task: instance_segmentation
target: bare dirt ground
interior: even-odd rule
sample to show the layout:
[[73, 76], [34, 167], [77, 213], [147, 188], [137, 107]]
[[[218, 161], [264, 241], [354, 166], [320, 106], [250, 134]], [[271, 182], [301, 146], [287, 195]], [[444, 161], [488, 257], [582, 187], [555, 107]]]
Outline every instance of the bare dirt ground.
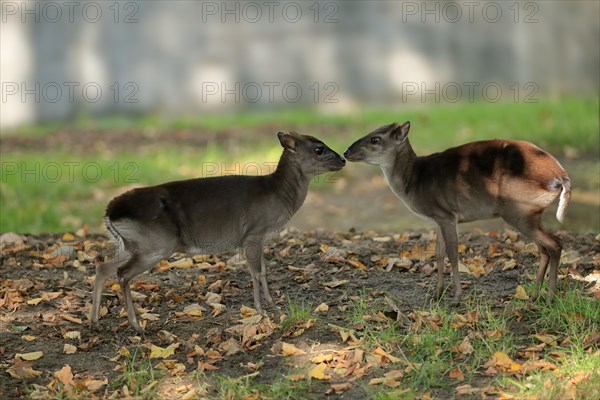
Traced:
[[[259, 335], [249, 338], [239, 331], [240, 319], [252, 314], [242, 306], [253, 307], [251, 280], [244, 264], [231, 253], [191, 258], [178, 255], [137, 279], [132, 286], [146, 334], [138, 337], [127, 325], [120, 290], [115, 280], [108, 280], [103, 299], [104, 313], [101, 331], [90, 330], [87, 321], [95, 266], [111, 254], [107, 238], [101, 235], [48, 235], [23, 236], [24, 242], [4, 246], [0, 259], [0, 399], [22, 398], [33, 392], [42, 397], [51, 395], [60, 386], [56, 373], [69, 364], [73, 374], [73, 385], [82, 390], [89, 389], [91, 397], [123, 396], [124, 348], [177, 345], [168, 362], [159, 357], [151, 360], [155, 368], [166, 368], [165, 377], [154, 390], [168, 397], [183, 395], [173, 390], [189, 381], [190, 371], [203, 370], [208, 383], [206, 397], [216, 396], [215, 374], [237, 377], [252, 374], [256, 382], [269, 384], [310, 364], [306, 356], [286, 357], [281, 355], [281, 340], [307, 352], [346, 347], [336, 327], [349, 326], [348, 312], [362, 297], [370, 304], [380, 304], [385, 318], [399, 321], [401, 331], [409, 328], [412, 311], [430, 307], [435, 278], [432, 257], [433, 233], [426, 231], [401, 233], [392, 237], [370, 232], [303, 232], [287, 228], [269, 241], [265, 249], [271, 289], [281, 310], [269, 310], [268, 319], [247, 321]], [[485, 298], [497, 309], [515, 295], [515, 288], [533, 274], [538, 258], [528, 245], [508, 232], [461, 235], [461, 260], [470, 272], [460, 275], [467, 299]], [[600, 243], [592, 234], [561, 234], [568, 252], [560, 271], [584, 277], [598, 267]], [[365, 382], [387, 370], [384, 362], [367, 370], [362, 377], [338, 394], [330, 385], [346, 381], [336, 376], [330, 381], [313, 380], [310, 390], [311, 398], [365, 399]], [[328, 311], [315, 313], [311, 326], [286, 328], [280, 321], [290, 303], [310, 305], [311, 310], [323, 303], [328, 304]], [[16, 361], [15, 355], [43, 351], [43, 357], [30, 361]], [[528, 333], [527, 320], [514, 321], [513, 330]], [[453, 397], [453, 391], [434, 389], [429, 392], [435, 397]], [[583, 285], [569, 278], [563, 278], [559, 285]], [[488, 378], [483, 377], [470, 383], [485, 387]], [[352, 332], [360, 339], [362, 326], [355, 325]], [[515, 260], [514, 266], [506, 269], [509, 260]], [[203, 309], [189, 308], [196, 303]], [[443, 300], [442, 307], [451, 307]]]

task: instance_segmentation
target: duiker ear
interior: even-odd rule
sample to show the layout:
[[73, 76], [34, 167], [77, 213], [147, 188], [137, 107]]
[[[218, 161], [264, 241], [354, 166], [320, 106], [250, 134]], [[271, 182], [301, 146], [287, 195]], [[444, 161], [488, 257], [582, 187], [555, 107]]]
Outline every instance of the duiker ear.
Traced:
[[402, 124], [403, 125], [393, 124], [396, 126], [392, 128], [390, 134], [394, 139], [398, 141], [402, 141], [405, 140], [408, 135], [410, 128], [410, 123], [411, 122], [407, 121]]
[[285, 134], [284, 132], [278, 132], [277, 136], [279, 140], [282, 147], [292, 152], [295, 152], [296, 148], [296, 140], [293, 136], [289, 134]]

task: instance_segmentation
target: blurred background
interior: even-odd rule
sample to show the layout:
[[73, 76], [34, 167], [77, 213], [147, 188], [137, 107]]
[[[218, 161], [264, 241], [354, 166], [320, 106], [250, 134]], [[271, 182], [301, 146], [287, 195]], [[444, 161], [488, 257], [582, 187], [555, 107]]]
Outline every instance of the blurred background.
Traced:
[[[420, 155], [469, 141], [488, 138], [514, 138], [532, 141], [553, 153], [564, 165], [573, 179], [573, 199], [563, 229], [578, 231], [600, 231], [600, 137], [599, 133], [600, 45], [600, 2], [594, 1], [204, 1], [1, 1], [0, 66], [2, 97], [0, 114], [1, 198], [0, 231], [37, 232], [76, 230], [87, 224], [91, 231], [100, 231], [104, 207], [110, 198], [131, 188], [175, 179], [236, 173], [259, 174], [271, 172], [281, 152], [275, 133], [280, 130], [316, 135], [341, 154], [354, 140], [383, 124], [412, 120], [411, 141]], [[390, 191], [377, 167], [350, 163], [341, 173], [317, 177], [305, 205], [289, 224], [304, 229], [400, 231], [430, 226], [412, 215]], [[502, 221], [472, 223], [464, 229], [503, 229]], [[546, 216], [551, 227], [559, 227], [551, 212]]]

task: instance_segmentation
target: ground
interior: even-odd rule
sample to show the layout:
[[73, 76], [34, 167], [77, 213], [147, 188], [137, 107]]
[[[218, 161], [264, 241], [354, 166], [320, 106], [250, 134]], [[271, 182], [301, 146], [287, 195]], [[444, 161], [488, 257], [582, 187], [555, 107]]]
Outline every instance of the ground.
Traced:
[[512, 231], [461, 234], [460, 247], [464, 302], [456, 308], [444, 299], [437, 303], [432, 298], [436, 277], [432, 252], [435, 235], [428, 231], [405, 231], [389, 237], [373, 232], [339, 232], [284, 230], [268, 241], [264, 251], [269, 270], [268, 279], [279, 308], [268, 310], [268, 317], [253, 316], [251, 280], [244, 263], [234, 253], [196, 256], [176, 255], [135, 280], [132, 287], [144, 333], [140, 336], [128, 327], [121, 294], [115, 279], [106, 282], [100, 331], [92, 331], [87, 324], [95, 266], [113, 255], [106, 236], [87, 233], [85, 228], [73, 234], [29, 235], [6, 237], [0, 261], [0, 370], [0, 398], [96, 398], [137, 396], [141, 398], [334, 398], [353, 399], [482, 397], [533, 398], [594, 398], [600, 391], [598, 378], [600, 330], [600, 242], [594, 234], [561, 234], [566, 250], [562, 260], [558, 299], [548, 307], [542, 299], [533, 305], [527, 299], [538, 258], [534, 248]]

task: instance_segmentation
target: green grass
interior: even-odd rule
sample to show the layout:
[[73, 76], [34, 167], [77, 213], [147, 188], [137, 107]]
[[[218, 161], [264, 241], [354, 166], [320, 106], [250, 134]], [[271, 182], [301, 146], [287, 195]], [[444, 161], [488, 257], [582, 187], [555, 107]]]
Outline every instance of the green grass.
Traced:
[[237, 378], [221, 375], [217, 375], [215, 380], [214, 375], [211, 379], [217, 382], [213, 385], [216, 389], [216, 399], [238, 400], [250, 398], [271, 398], [273, 399], [292, 400], [310, 397], [309, 391], [311, 385], [310, 381], [302, 381], [294, 382], [287, 377], [282, 377], [269, 384], [263, 384], [254, 382], [252, 377], [237, 377]]
[[[598, 99], [562, 99], [531, 104], [499, 103], [493, 104], [481, 103], [399, 108], [395, 110], [367, 109], [348, 115], [329, 115], [307, 110], [243, 113], [186, 117], [170, 120], [154, 115], [134, 119], [121, 117], [95, 119], [84, 117], [65, 125], [53, 124], [38, 125], [4, 132], [2, 136], [15, 135], [41, 137], [62, 130], [72, 131], [75, 136], [78, 130], [91, 129], [102, 131], [113, 130], [162, 131], [167, 132], [184, 129], [202, 133], [226, 130], [249, 133], [236, 136], [237, 145], [225, 147], [216, 143], [211, 143], [200, 149], [172, 141], [172, 145], [143, 149], [119, 149], [117, 142], [109, 149], [86, 154], [74, 154], [67, 149], [50, 149], [39, 151], [0, 152], [2, 162], [0, 198], [0, 231], [39, 232], [74, 230], [87, 223], [97, 232], [107, 201], [130, 184], [149, 185], [171, 180], [223, 173], [269, 173], [282, 151], [275, 137], [276, 130], [297, 130], [302, 133], [316, 135], [340, 153], [359, 137], [384, 124], [395, 121], [412, 120], [411, 140], [418, 154], [430, 153], [469, 141], [490, 138], [516, 138], [532, 141], [559, 156], [569, 147], [585, 157], [597, 157], [600, 150], [598, 111]], [[311, 189], [321, 190], [333, 187], [322, 177], [313, 182]], [[598, 188], [597, 174], [589, 176], [591, 189]], [[70, 167], [65, 162], [80, 163], [73, 167], [74, 176], [70, 177]], [[62, 176], [55, 183], [56, 163]], [[261, 168], [250, 167], [250, 161]], [[96, 182], [96, 170], [100, 176]], [[24, 175], [25, 170], [34, 171]]]
[[303, 302], [299, 302], [291, 298], [288, 302], [285, 313], [286, 317], [280, 324], [283, 331], [288, 331], [292, 329], [297, 326], [301, 325], [307, 322], [311, 319], [315, 320], [316, 316], [312, 314], [312, 305]]
[[155, 371], [151, 361], [142, 355], [142, 348], [138, 346], [133, 351], [130, 356], [125, 358], [125, 367], [120, 377], [116, 380], [114, 389], [121, 387], [124, 385], [128, 388], [130, 395], [137, 396], [143, 399], [151, 399], [155, 398], [157, 385], [149, 386], [161, 376], [160, 371]]

